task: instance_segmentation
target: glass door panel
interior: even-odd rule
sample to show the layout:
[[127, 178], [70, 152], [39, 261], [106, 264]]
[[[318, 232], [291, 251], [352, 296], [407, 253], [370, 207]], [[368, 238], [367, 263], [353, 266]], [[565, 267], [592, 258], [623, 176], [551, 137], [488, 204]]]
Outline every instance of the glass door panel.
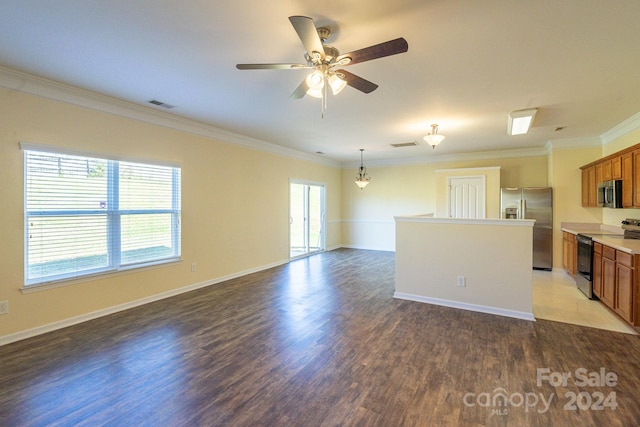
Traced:
[[324, 195], [325, 189], [323, 185], [312, 184], [301, 182], [290, 182], [290, 258], [307, 255], [314, 252], [324, 250]]

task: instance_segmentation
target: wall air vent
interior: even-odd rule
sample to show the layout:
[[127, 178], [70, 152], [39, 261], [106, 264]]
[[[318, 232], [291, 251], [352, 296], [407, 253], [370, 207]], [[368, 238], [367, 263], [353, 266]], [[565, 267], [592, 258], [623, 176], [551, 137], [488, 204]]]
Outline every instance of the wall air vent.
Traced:
[[155, 100], [151, 100], [147, 102], [149, 103], [158, 106], [168, 109], [171, 109], [175, 107], [175, 106], [165, 103], [161, 101]]
[[395, 147], [396, 148], [401, 148], [406, 147], [417, 146], [418, 144], [417, 142], [413, 141], [412, 142], [400, 143], [391, 144], [391, 146]]

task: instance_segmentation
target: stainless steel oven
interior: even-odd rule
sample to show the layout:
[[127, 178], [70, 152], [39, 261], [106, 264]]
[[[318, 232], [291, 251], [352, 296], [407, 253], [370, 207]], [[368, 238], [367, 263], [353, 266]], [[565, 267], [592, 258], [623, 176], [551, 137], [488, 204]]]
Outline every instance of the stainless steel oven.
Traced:
[[583, 234], [579, 234], [576, 236], [577, 246], [577, 265], [576, 282], [578, 289], [590, 299], [598, 299], [593, 293], [593, 279], [592, 275], [593, 271], [593, 241], [591, 237]]

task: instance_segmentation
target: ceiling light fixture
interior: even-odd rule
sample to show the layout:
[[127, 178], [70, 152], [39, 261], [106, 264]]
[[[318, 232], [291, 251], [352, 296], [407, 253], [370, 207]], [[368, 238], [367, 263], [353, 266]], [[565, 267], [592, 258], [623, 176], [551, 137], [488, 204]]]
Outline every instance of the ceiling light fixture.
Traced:
[[318, 98], [322, 100], [322, 118], [327, 106], [328, 89], [330, 88], [333, 95], [336, 95], [342, 91], [348, 83], [343, 79], [344, 75], [330, 70], [330, 68], [325, 64], [317, 65], [315, 70], [307, 76], [305, 80], [307, 88], [306, 94], [312, 97]]
[[437, 133], [438, 131], [438, 126], [437, 124], [433, 124], [431, 125], [432, 129], [432, 132], [426, 136], [423, 137], [424, 140], [434, 148], [441, 142], [445, 139], [445, 136]]
[[361, 164], [359, 168], [355, 183], [361, 190], [365, 188], [368, 184], [370, 182], [370, 178], [363, 164], [363, 153], [364, 149], [360, 149], [361, 155]]
[[529, 130], [537, 113], [537, 109], [533, 108], [535, 109], [531, 109], [512, 111], [508, 116], [508, 127], [507, 131], [509, 135], [515, 135], [526, 134]]

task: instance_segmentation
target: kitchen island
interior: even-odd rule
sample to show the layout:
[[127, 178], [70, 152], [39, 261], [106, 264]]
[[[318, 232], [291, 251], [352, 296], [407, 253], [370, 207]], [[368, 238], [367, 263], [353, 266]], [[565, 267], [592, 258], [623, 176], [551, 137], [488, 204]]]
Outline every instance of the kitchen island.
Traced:
[[394, 298], [404, 299], [529, 320], [534, 320], [532, 298], [532, 258], [533, 220], [471, 219], [436, 218], [421, 216], [399, 216], [394, 218], [396, 223], [396, 281]]

